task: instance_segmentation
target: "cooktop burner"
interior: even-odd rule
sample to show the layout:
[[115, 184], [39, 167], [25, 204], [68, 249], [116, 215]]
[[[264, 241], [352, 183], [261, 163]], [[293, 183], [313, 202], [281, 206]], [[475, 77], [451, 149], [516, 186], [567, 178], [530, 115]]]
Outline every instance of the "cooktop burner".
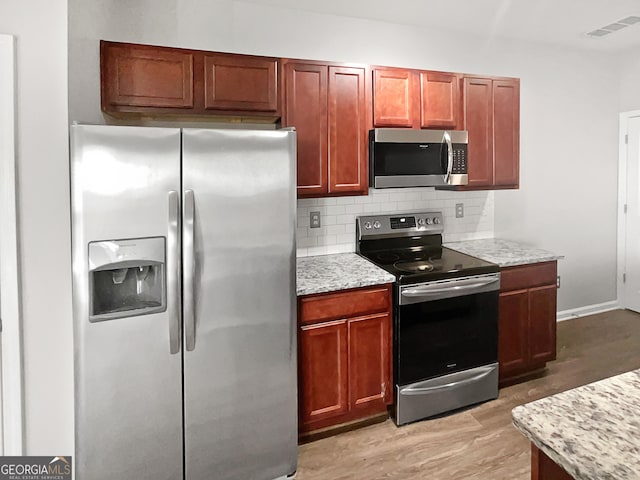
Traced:
[[442, 246], [443, 218], [441, 212], [427, 212], [402, 215], [382, 215], [358, 217], [356, 221], [357, 239], [357, 252], [375, 264], [393, 274], [399, 284], [409, 284], [443, 279], [499, 272], [499, 266]]
[[395, 269], [405, 272], [413, 273], [414, 272], [428, 272], [433, 271], [434, 267], [431, 263], [421, 260], [410, 262], [403, 261], [397, 262], [393, 265]]

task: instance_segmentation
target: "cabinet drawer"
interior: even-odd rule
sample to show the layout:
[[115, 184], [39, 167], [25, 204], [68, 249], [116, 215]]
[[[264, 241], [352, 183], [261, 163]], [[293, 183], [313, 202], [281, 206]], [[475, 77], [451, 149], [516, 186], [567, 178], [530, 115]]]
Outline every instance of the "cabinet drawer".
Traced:
[[299, 299], [299, 324], [307, 324], [341, 318], [347, 318], [371, 313], [387, 311], [391, 304], [390, 287], [385, 285], [377, 287], [360, 289], [343, 292], [305, 296]]
[[513, 267], [508, 267], [501, 270], [501, 291], [506, 291], [529, 288], [541, 285], [556, 284], [557, 266], [557, 262], [553, 261], [551, 262], [546, 262]]

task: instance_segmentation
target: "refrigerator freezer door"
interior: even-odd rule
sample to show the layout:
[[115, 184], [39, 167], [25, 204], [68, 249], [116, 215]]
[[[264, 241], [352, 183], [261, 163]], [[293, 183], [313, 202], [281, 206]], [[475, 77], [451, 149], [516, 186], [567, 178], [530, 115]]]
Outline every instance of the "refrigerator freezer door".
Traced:
[[[177, 193], [180, 189], [180, 129], [99, 126], [72, 126], [71, 184], [72, 204], [73, 290], [75, 363], [75, 413], [76, 477], [83, 480], [122, 479], [154, 480], [183, 479], [183, 463], [181, 349], [174, 336], [180, 332], [175, 306], [179, 301], [180, 278], [175, 278], [179, 265], [178, 211], [179, 205]], [[148, 263], [143, 243], [137, 239], [152, 237], [167, 239], [159, 243], [164, 252], [154, 251], [154, 265], [165, 265], [166, 305], [162, 312], [90, 322], [89, 270], [89, 242], [131, 239], [117, 244], [119, 248], [111, 253], [117, 257], [123, 252], [124, 267], [144, 259]], [[134, 273], [142, 293], [149, 274], [142, 266]], [[114, 271], [111, 276], [114, 283], [126, 281]], [[174, 331], [172, 348], [170, 330]]]
[[[193, 229], [193, 263], [190, 252], [184, 252], [184, 285], [194, 285], [193, 299], [185, 298], [185, 335], [189, 348], [184, 348], [185, 442], [185, 475], [187, 480], [271, 479], [291, 474], [296, 470], [297, 438], [295, 267], [295, 133], [291, 131], [185, 130], [183, 134], [183, 181], [184, 229]], [[182, 231], [186, 250], [191, 231]]]

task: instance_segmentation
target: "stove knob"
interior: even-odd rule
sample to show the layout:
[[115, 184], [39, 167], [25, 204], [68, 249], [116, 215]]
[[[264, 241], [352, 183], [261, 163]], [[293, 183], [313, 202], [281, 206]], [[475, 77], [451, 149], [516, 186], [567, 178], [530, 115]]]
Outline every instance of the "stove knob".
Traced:
[[430, 218], [426, 218], [426, 223], [427, 225], [431, 225], [433, 222], [434, 221]]
[[375, 229], [379, 229], [381, 227], [381, 223], [379, 221], [375, 221], [373, 225], [373, 226]]
[[423, 218], [419, 218], [418, 221], [418, 225], [423, 226], [425, 225], [425, 219]]
[[436, 224], [440, 224], [441, 222], [440, 218], [438, 217], [434, 217], [433, 219], [433, 223]]
[[364, 228], [367, 229], [371, 229], [372, 227], [372, 226], [371, 222], [368, 221], [364, 223]]

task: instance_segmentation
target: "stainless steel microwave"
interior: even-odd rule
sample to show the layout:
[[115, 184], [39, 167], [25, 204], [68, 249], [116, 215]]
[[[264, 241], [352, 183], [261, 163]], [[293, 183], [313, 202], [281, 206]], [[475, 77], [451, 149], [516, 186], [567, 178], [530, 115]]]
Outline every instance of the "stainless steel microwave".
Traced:
[[468, 184], [467, 155], [468, 131], [436, 130], [416, 130], [393, 128], [378, 128], [369, 131], [370, 186], [374, 188], [409, 187], [453, 185], [464, 185]]

